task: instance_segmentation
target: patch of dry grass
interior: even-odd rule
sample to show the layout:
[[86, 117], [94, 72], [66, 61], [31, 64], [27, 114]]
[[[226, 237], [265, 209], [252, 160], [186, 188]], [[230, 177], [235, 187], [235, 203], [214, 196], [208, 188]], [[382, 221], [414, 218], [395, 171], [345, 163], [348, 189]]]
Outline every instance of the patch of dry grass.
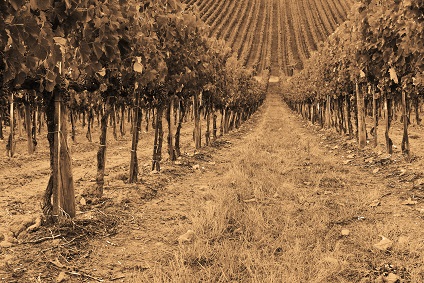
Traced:
[[[258, 136], [249, 136], [244, 144], [239, 144], [228, 172], [210, 188], [207, 199], [200, 195], [192, 201], [193, 213], [189, 217], [191, 224], [184, 228], [195, 230], [194, 242], [180, 245], [172, 258], [158, 262], [145, 271], [134, 274], [133, 282], [385, 282], [387, 275], [393, 273], [398, 275], [400, 282], [424, 282], [424, 243], [420, 227], [423, 223], [422, 218], [415, 218], [416, 222], [411, 221], [410, 215], [397, 216], [392, 208], [383, 206], [371, 208], [368, 203], [384, 194], [384, 183], [369, 183], [373, 176], [359, 175], [358, 169], [347, 170], [336, 162], [326, 157], [324, 151], [310, 143], [307, 136], [299, 134], [289, 126], [276, 131], [272, 124], [285, 125], [271, 113]], [[386, 251], [377, 250], [372, 246], [380, 241], [379, 235], [383, 235], [394, 241], [393, 246]], [[341, 235], [343, 229], [349, 229], [349, 235]], [[286, 133], [293, 133], [289, 138]]]

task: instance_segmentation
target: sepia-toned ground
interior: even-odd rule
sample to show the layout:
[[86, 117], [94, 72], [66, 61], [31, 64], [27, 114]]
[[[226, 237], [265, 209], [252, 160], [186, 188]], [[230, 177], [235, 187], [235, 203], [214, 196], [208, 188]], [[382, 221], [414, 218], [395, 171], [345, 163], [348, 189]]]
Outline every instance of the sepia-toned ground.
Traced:
[[[0, 282], [424, 282], [424, 147], [423, 126], [411, 126], [411, 147], [414, 157], [411, 163], [405, 162], [400, 152], [401, 126], [395, 122], [390, 135], [397, 147], [391, 157], [385, 153], [382, 133], [379, 129], [379, 147], [358, 150], [355, 142], [330, 130], [321, 129], [302, 120], [283, 103], [275, 85], [271, 84], [266, 102], [252, 118], [239, 129], [218, 139], [213, 145], [195, 152], [192, 147], [190, 126], [186, 124], [183, 136], [184, 154], [175, 164], [164, 160], [162, 173], [150, 174], [152, 131], [142, 134], [139, 146], [140, 183], [127, 184], [130, 155], [130, 133], [115, 142], [109, 133], [104, 198], [92, 202], [81, 194], [95, 185], [97, 134], [93, 143], [86, 142], [84, 130], [79, 125], [76, 143], [70, 141], [78, 208], [77, 217], [71, 221], [52, 226], [43, 226], [32, 232], [25, 231], [41, 213], [40, 202], [49, 177], [47, 142], [43, 132], [37, 152], [29, 157], [25, 152], [25, 142], [22, 138], [18, 143], [17, 156], [10, 159], [2, 150], [0, 161]], [[0, 140], [0, 147], [4, 150], [5, 142]]]

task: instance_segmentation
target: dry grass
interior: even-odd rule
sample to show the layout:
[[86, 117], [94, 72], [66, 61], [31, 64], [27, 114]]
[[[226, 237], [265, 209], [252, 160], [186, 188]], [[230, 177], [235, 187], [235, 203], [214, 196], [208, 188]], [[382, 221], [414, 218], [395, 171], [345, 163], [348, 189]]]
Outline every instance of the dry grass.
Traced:
[[[283, 126], [285, 121], [274, 121], [279, 117], [271, 112], [261, 126], [262, 131], [256, 136], [248, 136], [244, 142], [239, 144], [230, 168], [226, 174], [210, 188], [207, 197], [200, 195], [192, 201], [193, 213], [189, 217], [191, 224], [181, 230], [193, 229], [196, 236], [192, 243], [180, 245], [173, 257], [161, 260], [147, 270], [135, 274], [131, 282], [383, 282], [390, 272], [398, 274], [402, 282], [424, 282], [424, 243], [418, 222], [423, 223], [422, 218], [417, 218], [416, 226], [409, 216], [397, 216], [395, 208], [383, 206], [371, 208], [368, 203], [382, 195], [385, 189], [384, 184], [363, 174], [359, 179], [357, 169], [348, 170], [324, 154], [317, 141], [312, 146], [308, 137], [297, 133], [287, 138], [287, 133], [295, 133], [294, 129], [287, 125], [283, 129], [275, 130], [275, 122]], [[385, 252], [376, 249], [372, 246], [380, 241], [380, 234], [394, 241], [393, 247]], [[350, 229], [350, 235], [342, 236], [341, 229]]]

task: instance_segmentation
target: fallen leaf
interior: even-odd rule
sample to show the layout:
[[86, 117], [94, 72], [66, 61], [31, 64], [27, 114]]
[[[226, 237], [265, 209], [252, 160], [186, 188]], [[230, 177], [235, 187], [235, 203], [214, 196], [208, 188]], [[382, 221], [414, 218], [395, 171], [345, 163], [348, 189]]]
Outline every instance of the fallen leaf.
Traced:
[[54, 261], [50, 261], [50, 263], [51, 263], [57, 267], [60, 268], [64, 268], [65, 266], [57, 259], [59, 258], [55, 258], [55, 259]]
[[194, 165], [191, 167], [195, 170], [199, 170], [200, 169], [200, 165], [198, 164]]
[[375, 244], [374, 243], [374, 247], [382, 251], [386, 251], [388, 249], [392, 247], [393, 243], [391, 240], [381, 235], [379, 236], [383, 238], [382, 239], [379, 243]]
[[379, 172], [380, 170], [381, 169], [377, 168], [373, 170], [373, 174], [375, 174]]
[[374, 201], [370, 203], [370, 207], [374, 207], [372, 208], [379, 206], [381, 204], [380, 200], [374, 200]]
[[354, 159], [355, 158], [355, 154], [351, 154], [346, 157], [346, 158], [350, 159]]
[[400, 204], [407, 205], [415, 205], [419, 202], [412, 200], [411, 198], [407, 198], [409, 199], [404, 201]]
[[56, 282], [58, 283], [63, 282], [66, 278], [66, 274], [63, 270], [62, 273], [61, 271], [56, 279]]
[[254, 198], [250, 199], [244, 200], [245, 203], [249, 203], [256, 202], [256, 198]]
[[343, 161], [343, 164], [345, 165], [349, 164], [352, 160], [347, 160]]
[[420, 186], [424, 185], [424, 179], [419, 179], [414, 182], [415, 184], [415, 186]]
[[83, 196], [80, 200], [80, 204], [84, 206], [85, 204], [86, 206], [86, 200]]
[[364, 160], [366, 161], [364, 162], [369, 163], [373, 163], [374, 161], [374, 157], [371, 157]]
[[193, 230], [189, 230], [184, 234], [179, 236], [178, 239], [179, 244], [186, 243], [187, 243], [191, 242], [194, 238], [195, 232]]

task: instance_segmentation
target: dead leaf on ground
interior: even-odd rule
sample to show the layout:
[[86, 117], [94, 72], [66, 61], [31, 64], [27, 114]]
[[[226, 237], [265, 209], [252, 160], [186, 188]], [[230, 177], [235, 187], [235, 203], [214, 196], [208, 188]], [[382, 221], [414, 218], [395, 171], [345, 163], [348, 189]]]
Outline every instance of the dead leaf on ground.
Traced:
[[257, 201], [256, 198], [254, 198], [250, 199], [244, 200], [245, 203], [252, 203]]
[[374, 243], [374, 247], [382, 251], [386, 251], [388, 249], [392, 247], [393, 243], [391, 240], [381, 235], [379, 236], [383, 238], [382, 239], [379, 243], [375, 244]]
[[62, 273], [61, 271], [56, 279], [56, 282], [58, 283], [63, 282], [66, 278], [66, 274], [63, 270]]
[[348, 159], [354, 159], [356, 155], [355, 154], [351, 154], [346, 157]]
[[381, 169], [377, 168], [373, 170], [373, 174], [375, 174], [379, 172], [380, 170]]

